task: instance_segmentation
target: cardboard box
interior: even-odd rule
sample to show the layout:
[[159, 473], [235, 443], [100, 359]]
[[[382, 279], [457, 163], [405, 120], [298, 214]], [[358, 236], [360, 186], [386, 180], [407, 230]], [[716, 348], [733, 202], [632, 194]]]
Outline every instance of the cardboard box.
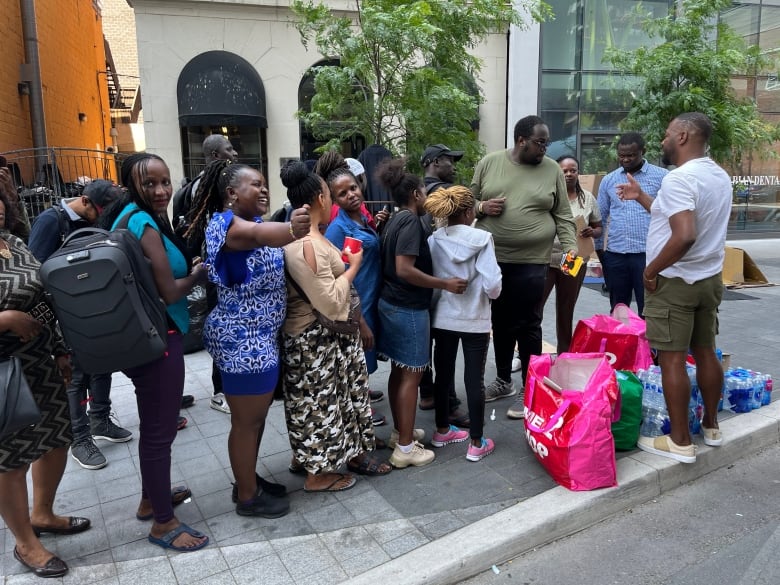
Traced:
[[603, 174], [596, 175], [580, 175], [579, 180], [580, 184], [583, 189], [592, 193], [594, 197], [598, 197], [598, 189], [601, 181], [605, 175]]
[[722, 277], [725, 287], [737, 287], [764, 286], [769, 284], [767, 279], [746, 251], [739, 248], [733, 248], [726, 245]]

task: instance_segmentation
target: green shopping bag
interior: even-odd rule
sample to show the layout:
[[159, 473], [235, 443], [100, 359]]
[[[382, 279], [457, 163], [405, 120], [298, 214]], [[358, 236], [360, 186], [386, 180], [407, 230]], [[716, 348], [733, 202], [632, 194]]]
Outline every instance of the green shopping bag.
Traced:
[[616, 450], [631, 450], [635, 448], [639, 437], [642, 415], [642, 402], [643, 384], [632, 372], [617, 370], [616, 375], [621, 395], [621, 402], [620, 419], [611, 425]]

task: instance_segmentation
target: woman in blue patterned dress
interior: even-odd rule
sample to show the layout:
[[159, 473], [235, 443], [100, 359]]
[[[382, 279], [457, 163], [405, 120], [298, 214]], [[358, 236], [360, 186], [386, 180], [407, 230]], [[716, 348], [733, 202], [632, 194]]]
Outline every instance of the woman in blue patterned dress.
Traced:
[[228, 440], [228, 451], [235, 479], [234, 498], [237, 514], [249, 516], [280, 517], [290, 509], [285, 486], [262, 479], [255, 471], [261, 437], [279, 374], [279, 331], [286, 317], [286, 297], [283, 246], [308, 233], [310, 225], [308, 209], [295, 210], [289, 223], [262, 222], [261, 216], [268, 211], [269, 195], [265, 179], [261, 173], [249, 166], [218, 160], [208, 166], [199, 186], [190, 230], [205, 230], [206, 254], [210, 280], [218, 286], [218, 303], [207, 318], [204, 328], [204, 344], [220, 372], [227, 401], [231, 410], [231, 429]]

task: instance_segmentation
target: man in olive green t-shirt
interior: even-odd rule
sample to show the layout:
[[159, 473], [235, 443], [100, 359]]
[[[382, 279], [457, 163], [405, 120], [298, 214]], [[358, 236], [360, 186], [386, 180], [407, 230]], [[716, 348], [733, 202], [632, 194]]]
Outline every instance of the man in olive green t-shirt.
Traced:
[[[545, 155], [549, 139], [549, 130], [542, 119], [536, 116], [527, 116], [516, 123], [514, 130], [514, 148], [488, 154], [477, 165], [471, 187], [477, 203], [477, 227], [493, 234], [497, 259], [502, 272], [502, 293], [492, 304], [492, 328], [497, 377], [485, 390], [485, 402], [517, 394], [511, 379], [511, 364], [516, 343], [522, 365], [522, 377], [526, 380], [530, 355], [540, 355], [542, 349], [541, 308], [545, 281], [554, 239], [557, 234], [564, 250], [576, 251], [576, 227], [570, 208], [563, 174], [558, 164]], [[523, 418], [523, 390], [507, 414], [511, 418]]]

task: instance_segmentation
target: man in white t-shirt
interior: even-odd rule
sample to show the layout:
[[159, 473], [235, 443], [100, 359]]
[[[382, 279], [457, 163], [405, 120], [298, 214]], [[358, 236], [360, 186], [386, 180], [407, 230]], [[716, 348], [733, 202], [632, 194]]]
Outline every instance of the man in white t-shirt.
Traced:
[[723, 443], [717, 420], [717, 408], [723, 383], [723, 371], [715, 353], [715, 339], [718, 327], [717, 311], [724, 293], [721, 275], [732, 194], [731, 181], [725, 171], [707, 156], [708, 143], [712, 130], [711, 120], [702, 113], [683, 113], [668, 125], [662, 144], [664, 163], [676, 165], [676, 169], [666, 175], [654, 201], [642, 191], [638, 184], [629, 175], [629, 183], [618, 187], [620, 197], [639, 201], [651, 213], [646, 252], [647, 264], [643, 276], [646, 295], [644, 313], [647, 323], [647, 338], [657, 350], [663, 385], [671, 426], [670, 434], [657, 437], [639, 437], [639, 449], [687, 463], [694, 463], [697, 457], [688, 426], [688, 406], [691, 390], [686, 368], [688, 349], [693, 353], [697, 367], [697, 380], [704, 402], [702, 428], [705, 444], [715, 446]]

